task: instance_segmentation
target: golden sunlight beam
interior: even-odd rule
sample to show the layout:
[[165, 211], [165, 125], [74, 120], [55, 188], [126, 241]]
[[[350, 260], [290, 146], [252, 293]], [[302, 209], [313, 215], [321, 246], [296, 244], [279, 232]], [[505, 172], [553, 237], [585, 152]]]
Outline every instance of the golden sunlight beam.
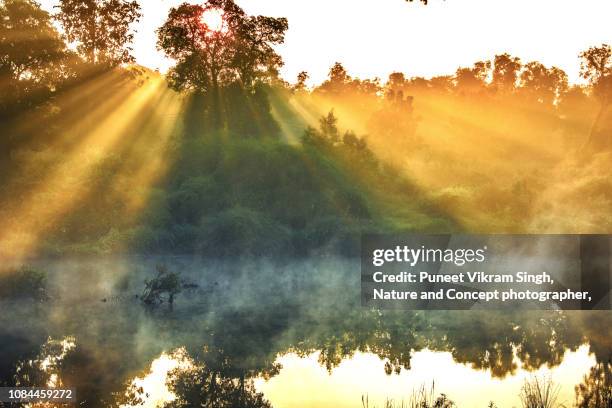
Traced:
[[[10, 212], [13, 216], [0, 220], [0, 262], [17, 262], [33, 254], [44, 234], [48, 231], [86, 197], [93, 193], [88, 178], [107, 155], [133, 143], [136, 136], [131, 130], [143, 128], [151, 109], [164, 109], [172, 113], [178, 112], [173, 103], [179, 103], [175, 96], [165, 95], [165, 103], [151, 105], [152, 101], [159, 100], [159, 96], [170, 93], [162, 77], [156, 77], [125, 94], [119, 93], [102, 102], [82, 120], [75, 123], [72, 130], [80, 140], [66, 153], [66, 159], [54, 167], [32, 188], [26, 193], [22, 202], [13, 204]], [[132, 183], [149, 183], [159, 176], [163, 161], [149, 157], [143, 157], [142, 167], [134, 173], [139, 179], [132, 179]], [[156, 126], [156, 131], [151, 134], [150, 145], [152, 154], [160, 154], [164, 151], [161, 146], [168, 141], [174, 117], [170, 116], [161, 126]], [[158, 112], [154, 115], [162, 115], [168, 112]], [[128, 187], [126, 191], [134, 190]], [[137, 208], [136, 203], [131, 206]]]

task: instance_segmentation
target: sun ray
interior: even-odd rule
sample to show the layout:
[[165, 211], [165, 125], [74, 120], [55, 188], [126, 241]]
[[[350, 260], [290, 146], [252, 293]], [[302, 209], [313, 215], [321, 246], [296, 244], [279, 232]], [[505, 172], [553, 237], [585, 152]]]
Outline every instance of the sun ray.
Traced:
[[131, 143], [121, 138], [129, 136], [126, 130], [135, 123], [143, 108], [152, 97], [165, 89], [165, 84], [162, 78], [149, 81], [126, 97], [88, 133], [82, 137], [81, 141], [74, 147], [67, 158], [44, 178], [23, 200], [9, 219], [0, 220], [0, 261], [17, 260], [33, 253], [43, 234], [47, 231], [89, 193], [90, 186], [82, 184], [96, 166], [118, 143]]

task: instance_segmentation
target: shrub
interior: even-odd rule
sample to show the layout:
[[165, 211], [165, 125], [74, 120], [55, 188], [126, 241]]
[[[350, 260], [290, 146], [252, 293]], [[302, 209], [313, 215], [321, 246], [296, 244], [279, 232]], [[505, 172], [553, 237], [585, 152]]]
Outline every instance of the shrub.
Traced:
[[175, 296], [180, 293], [182, 289], [178, 273], [170, 272], [165, 265], [157, 265], [157, 276], [150, 280], [145, 280], [145, 288], [141, 297], [143, 303], [150, 306], [155, 306], [164, 302], [164, 296], [167, 296], [167, 301], [169, 305], [173, 304]]
[[269, 256], [280, 255], [290, 250], [291, 234], [290, 230], [259, 212], [241, 207], [236, 207], [205, 219], [202, 223], [200, 231], [200, 252], [204, 255], [215, 257], [258, 256]]

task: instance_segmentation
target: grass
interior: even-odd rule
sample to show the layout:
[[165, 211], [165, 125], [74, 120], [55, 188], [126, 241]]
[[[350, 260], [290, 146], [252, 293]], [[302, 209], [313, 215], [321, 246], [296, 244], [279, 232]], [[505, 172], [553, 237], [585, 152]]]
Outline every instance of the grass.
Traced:
[[525, 381], [519, 395], [521, 402], [523, 408], [555, 408], [561, 407], [565, 406], [557, 401], [560, 387], [552, 381], [550, 377], [539, 378], [535, 376]]
[[[433, 381], [431, 387], [427, 387], [424, 383], [420, 388], [413, 390], [413, 391], [408, 401], [403, 401], [397, 402], [392, 399], [387, 399], [382, 407], [383, 408], [450, 408], [455, 407], [455, 403], [448, 398], [446, 394], [443, 393], [436, 397], [435, 390], [435, 384]], [[370, 408], [369, 401], [369, 397], [366, 395], [362, 395], [362, 408]], [[372, 406], [372, 408], [376, 408], [376, 406]]]
[[[550, 377], [544, 377], [540, 378], [534, 376], [525, 381], [521, 389], [519, 396], [523, 408], [563, 408], [566, 406], [558, 401], [560, 386], [554, 383]], [[387, 398], [381, 408], [453, 408], [457, 406], [446, 394], [442, 393], [436, 396], [435, 388], [435, 384], [433, 381], [430, 388], [424, 384], [419, 388], [413, 390], [410, 397], [406, 402], [405, 400], [397, 401]], [[367, 393], [361, 397], [362, 408], [377, 408], [376, 404], [371, 406]], [[595, 405], [588, 408], [610, 408], [610, 404], [606, 405]], [[497, 404], [492, 401], [486, 406], [489, 408], [497, 408]], [[581, 407], [584, 405], [577, 405]]]

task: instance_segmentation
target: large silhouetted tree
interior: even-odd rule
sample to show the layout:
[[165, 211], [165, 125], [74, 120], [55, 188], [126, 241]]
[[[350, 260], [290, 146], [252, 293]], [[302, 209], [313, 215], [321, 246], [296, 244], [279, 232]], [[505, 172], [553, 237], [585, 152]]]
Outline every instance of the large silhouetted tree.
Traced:
[[601, 85], [601, 82], [604, 81], [612, 75], [612, 48], [607, 44], [603, 44], [598, 47], [592, 47], [580, 54], [581, 62], [581, 70], [580, 75], [589, 81], [593, 86]]
[[138, 21], [141, 16], [139, 4], [135, 1], [121, 0], [61, 0], [56, 18], [61, 24], [65, 31], [68, 41], [77, 43], [77, 50], [85, 60], [91, 64], [106, 65], [112, 67], [122, 64], [135, 62], [131, 52], [130, 44], [133, 40], [134, 34], [131, 28], [132, 23]]
[[[247, 89], [259, 80], [276, 76], [282, 61], [272, 46], [282, 43], [288, 24], [286, 19], [260, 16], [249, 16], [231, 0], [210, 0], [201, 6], [185, 3], [171, 9], [167, 21], [158, 30], [158, 48], [164, 51], [167, 56], [177, 61], [169, 73], [169, 80], [172, 87], [179, 90], [190, 89], [206, 93], [211, 91], [215, 94], [222, 87], [237, 81]], [[208, 27], [206, 13], [217, 12], [222, 13], [222, 27]]]

